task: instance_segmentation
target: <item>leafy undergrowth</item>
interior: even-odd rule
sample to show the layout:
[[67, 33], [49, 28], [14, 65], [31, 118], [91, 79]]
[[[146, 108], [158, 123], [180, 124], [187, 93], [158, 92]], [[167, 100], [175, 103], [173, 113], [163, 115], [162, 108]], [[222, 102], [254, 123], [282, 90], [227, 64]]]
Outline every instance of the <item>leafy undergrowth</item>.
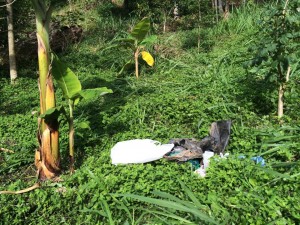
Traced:
[[[276, 92], [265, 90], [260, 81], [248, 75], [243, 67], [243, 62], [249, 60], [247, 49], [253, 38], [255, 28], [243, 28], [242, 23], [221, 25], [213, 29], [208, 29], [200, 53], [193, 47], [186, 48], [195, 31], [178, 32], [161, 35], [154, 51], [157, 65], [153, 68], [142, 67], [140, 79], [136, 80], [133, 73], [129, 72], [121, 76], [117, 74], [125, 61], [118, 50], [102, 51], [108, 41], [98, 33], [104, 30], [99, 20], [93, 27], [90, 20], [84, 23], [96, 32], [89, 32], [79, 45], [73, 46], [61, 56], [78, 76], [85, 88], [105, 86], [112, 89], [114, 93], [92, 101], [80, 103], [75, 110], [75, 124], [83, 120], [89, 121], [91, 129], [87, 130], [76, 129], [76, 173], [70, 176], [65, 166], [60, 182], [45, 182], [40, 189], [21, 195], [0, 195], [0, 220], [2, 224], [52, 224], [186, 224], [188, 220], [196, 224], [210, 224], [209, 220], [189, 212], [173, 209], [166, 211], [164, 207], [146, 203], [123, 195], [130, 193], [138, 195], [159, 198], [152, 192], [158, 190], [180, 199], [182, 204], [192, 204], [189, 209], [194, 208], [219, 224], [300, 224], [299, 143], [299, 106], [297, 101], [287, 100], [287, 110], [283, 126], [279, 126], [276, 117]], [[36, 79], [26, 75], [26, 71], [21, 70], [18, 85], [10, 86], [7, 78], [2, 78], [0, 85], [1, 96], [0, 115], [0, 147], [14, 151], [14, 153], [0, 151], [1, 190], [16, 190], [26, 188], [35, 182], [33, 165], [34, 151], [37, 146], [36, 138], [38, 101]], [[212, 160], [206, 177], [202, 179], [195, 175], [189, 163], [179, 164], [162, 160], [146, 164], [117, 166], [111, 165], [110, 150], [114, 144], [120, 141], [138, 138], [148, 138], [167, 143], [171, 138], [184, 137], [202, 138], [208, 135], [210, 124], [215, 120], [231, 119], [233, 123], [229, 147], [225, 150], [231, 154], [227, 160], [216, 157]], [[67, 166], [66, 152], [67, 148], [67, 126], [62, 122], [60, 143], [62, 151], [62, 163]], [[267, 162], [265, 168], [255, 164], [249, 158], [261, 154]], [[193, 192], [199, 203], [193, 205], [187, 190], [182, 187], [181, 182]], [[63, 104], [62, 95], [58, 90], [58, 104]], [[175, 216], [167, 217], [171, 213], [183, 219], [180, 223]], [[299, 100], [299, 94], [296, 90], [292, 95]], [[116, 20], [114, 26], [125, 26]], [[241, 13], [241, 18], [245, 21], [245, 15]], [[296, 88], [298, 83], [291, 83]], [[244, 155], [244, 160], [238, 157]]]

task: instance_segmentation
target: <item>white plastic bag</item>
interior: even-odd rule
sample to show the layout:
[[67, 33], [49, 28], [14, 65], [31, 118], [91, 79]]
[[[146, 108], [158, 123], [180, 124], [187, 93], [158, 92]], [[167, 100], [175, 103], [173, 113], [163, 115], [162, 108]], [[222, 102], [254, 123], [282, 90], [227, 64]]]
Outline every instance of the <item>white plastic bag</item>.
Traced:
[[[194, 171], [194, 172], [202, 177], [205, 177], [206, 175], [206, 171], [209, 166], [209, 164], [210, 158], [214, 156], [214, 152], [209, 151], [205, 151], [203, 155], [203, 165], [201, 165], [201, 167]], [[227, 159], [227, 158], [229, 155], [229, 153], [224, 153], [226, 154], [220, 153], [220, 158], [223, 159]], [[217, 158], [215, 158], [216, 161], [220, 160]]]
[[205, 151], [203, 154], [203, 161], [204, 169], [207, 169], [209, 165], [209, 159], [214, 156], [214, 152], [209, 151]]
[[203, 165], [201, 165], [201, 167], [194, 171], [194, 172], [202, 177], [205, 177], [206, 175], [206, 171], [209, 166], [209, 164], [210, 158], [214, 156], [214, 152], [209, 151], [205, 151], [203, 154]]
[[172, 144], [161, 144], [160, 142], [149, 139], [136, 139], [132, 140], [118, 142], [111, 150], [111, 154], [112, 164], [116, 165], [119, 164], [140, 163], [144, 163], [157, 160], [161, 158], [175, 146]]

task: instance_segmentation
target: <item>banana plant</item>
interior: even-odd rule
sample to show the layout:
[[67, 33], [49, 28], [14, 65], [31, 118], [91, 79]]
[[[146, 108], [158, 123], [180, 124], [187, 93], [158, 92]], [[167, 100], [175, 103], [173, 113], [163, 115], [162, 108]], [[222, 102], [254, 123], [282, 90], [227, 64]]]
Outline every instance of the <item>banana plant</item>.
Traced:
[[57, 108], [56, 111], [54, 109], [53, 113], [64, 114], [68, 122], [69, 126], [69, 148], [70, 170], [72, 174], [74, 171], [74, 135], [75, 131], [74, 124], [74, 113], [73, 115], [75, 105], [82, 99], [89, 100], [108, 93], [112, 93], [112, 90], [105, 87], [90, 89], [86, 89], [82, 90], [81, 84], [77, 77], [69, 67], [61, 61], [59, 59], [55, 54], [52, 54], [52, 64], [51, 62], [52, 67], [53, 75], [58, 85], [62, 91], [65, 99], [68, 101], [69, 109], [69, 113], [68, 115], [62, 107]]
[[[38, 82], [40, 97], [40, 112], [38, 128], [38, 135], [39, 147], [35, 154], [35, 164], [37, 168], [37, 173], [38, 179], [43, 180], [54, 178], [59, 175], [61, 169], [60, 164], [59, 137], [59, 123], [58, 118], [63, 113], [67, 118], [69, 126], [69, 147], [70, 167], [72, 173], [74, 170], [74, 120], [73, 116], [74, 106], [82, 99], [89, 99], [107, 93], [112, 93], [112, 90], [105, 88], [101, 88], [82, 90], [81, 84], [77, 77], [65, 64], [61, 62], [55, 54], [51, 54], [49, 39], [49, 27], [52, 11], [52, 7], [47, 5], [44, 0], [31, 0], [36, 16], [36, 23], [38, 47], [39, 78]], [[57, 81], [58, 85], [62, 90], [65, 97], [69, 103], [69, 116], [62, 106], [58, 107], [56, 105], [55, 93], [53, 81], [53, 76]]]
[[[46, 5], [45, 1], [41, 0], [31, 0], [33, 5], [36, 17], [36, 23], [38, 46], [39, 79], [38, 81], [40, 98], [40, 112], [42, 115], [56, 107], [54, 87], [52, 77], [52, 73], [50, 60], [49, 27], [51, 17], [52, 9], [51, 7]], [[47, 118], [39, 117], [38, 135], [39, 147], [35, 155], [35, 164], [37, 168], [37, 175], [40, 180], [50, 179], [58, 175], [60, 171], [59, 133], [59, 125], [57, 113], [53, 113], [51, 117], [49, 115]]]
[[131, 49], [133, 53], [134, 58], [130, 60], [125, 64], [120, 72], [120, 73], [124, 72], [122, 71], [134, 62], [132, 62], [134, 59], [135, 69], [135, 74], [137, 79], [139, 75], [139, 61], [138, 61], [140, 54], [142, 58], [151, 68], [154, 64], [154, 59], [151, 54], [147, 51], [144, 49], [146, 49], [146, 45], [150, 45], [154, 43], [156, 41], [157, 37], [154, 35], [146, 37], [146, 36], [150, 29], [150, 19], [146, 17], [146, 18], [142, 19], [139, 23], [135, 25], [133, 29], [128, 35], [128, 37], [115, 40], [116, 41], [113, 42], [118, 44], [112, 47], [123, 47]]

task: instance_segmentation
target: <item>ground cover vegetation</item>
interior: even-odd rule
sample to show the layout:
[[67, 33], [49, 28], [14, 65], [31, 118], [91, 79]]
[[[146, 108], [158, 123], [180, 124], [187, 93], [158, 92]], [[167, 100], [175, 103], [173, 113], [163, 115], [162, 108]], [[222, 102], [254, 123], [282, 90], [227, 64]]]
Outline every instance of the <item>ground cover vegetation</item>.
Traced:
[[[72, 1], [56, 1], [50, 29], [55, 30], [55, 25], [59, 24], [59, 31], [68, 31], [69, 37], [53, 40], [50, 31], [50, 43], [60, 59], [78, 76], [83, 90], [92, 90], [103, 86], [114, 91], [110, 94], [102, 96], [95, 94], [75, 106], [58, 82], [54, 81], [57, 106], [72, 107], [72, 125], [76, 128], [74, 144], [75, 172], [71, 175], [69, 171], [69, 134], [70, 118], [59, 117], [59, 141], [61, 168], [60, 179], [43, 181], [39, 189], [19, 195], [0, 194], [0, 224], [300, 224], [300, 212], [299, 119], [300, 113], [299, 100], [299, 1], [237, 1], [233, 4], [213, 8], [210, 1], [172, 1], [99, 1], [76, 0]], [[10, 84], [9, 70], [4, 51], [7, 45], [1, 33], [0, 90], [0, 190], [20, 190], [36, 183], [36, 169], [34, 165], [34, 153], [39, 145], [36, 137], [40, 107], [39, 90], [37, 83], [37, 72], [38, 68], [36, 52], [24, 54], [20, 50], [17, 55], [18, 77], [14, 85]], [[171, 138], [185, 137], [202, 138], [207, 136], [209, 127], [213, 121], [231, 119], [233, 123], [230, 141], [226, 151], [231, 154], [226, 160], [214, 157], [205, 178], [201, 179], [193, 171], [190, 163], [179, 164], [162, 160], [146, 164], [115, 166], [111, 164], [110, 150], [116, 142], [137, 138], [150, 138], [166, 144]], [[125, 70], [124, 65], [134, 56], [124, 48], [108, 48], [117, 40], [127, 37], [133, 27], [144, 17], [150, 18], [151, 28], [148, 35], [156, 35], [156, 40], [146, 49], [155, 59], [153, 68], [143, 64], [143, 60], [139, 60], [139, 79], [136, 79], [134, 66]], [[19, 46], [32, 43], [31, 33], [35, 31], [35, 14], [30, 0], [14, 2], [15, 35]], [[283, 88], [284, 114], [278, 115], [279, 93]], [[250, 157], [261, 155], [267, 163], [264, 167], [254, 163]], [[79, 39], [73, 31], [83, 30]], [[1, 32], [5, 30], [5, 23], [1, 21]], [[178, 15], [174, 16], [175, 6], [178, 10]]]

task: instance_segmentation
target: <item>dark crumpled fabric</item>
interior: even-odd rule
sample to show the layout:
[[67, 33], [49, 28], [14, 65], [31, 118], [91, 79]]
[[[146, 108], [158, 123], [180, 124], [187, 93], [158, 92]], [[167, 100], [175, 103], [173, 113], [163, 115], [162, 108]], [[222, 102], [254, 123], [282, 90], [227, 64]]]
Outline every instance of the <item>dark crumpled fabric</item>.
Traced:
[[231, 123], [230, 119], [225, 121], [218, 121], [211, 124], [210, 135], [204, 138], [200, 141], [196, 139], [192, 138], [181, 138], [171, 139], [169, 143], [174, 144], [174, 148], [171, 151], [164, 155], [164, 159], [165, 158], [169, 160], [173, 160], [183, 162], [193, 159], [201, 159], [204, 152], [207, 151], [212, 151], [216, 154], [224, 153], [224, 151], [228, 143], [230, 136]]

